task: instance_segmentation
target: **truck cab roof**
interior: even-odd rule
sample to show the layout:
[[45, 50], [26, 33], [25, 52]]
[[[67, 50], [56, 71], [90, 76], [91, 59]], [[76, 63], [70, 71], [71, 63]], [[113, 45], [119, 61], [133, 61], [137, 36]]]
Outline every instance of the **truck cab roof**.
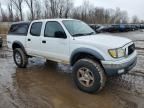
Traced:
[[12, 25], [19, 24], [30, 24], [32, 22], [28, 21], [21, 21], [19, 22], [13, 22]]
[[45, 19], [35, 20], [31, 22], [42, 22], [51, 21], [55, 21], [62, 22], [64, 20], [74, 20], [76, 19], [72, 19], [60, 18], [57, 18], [53, 19]]

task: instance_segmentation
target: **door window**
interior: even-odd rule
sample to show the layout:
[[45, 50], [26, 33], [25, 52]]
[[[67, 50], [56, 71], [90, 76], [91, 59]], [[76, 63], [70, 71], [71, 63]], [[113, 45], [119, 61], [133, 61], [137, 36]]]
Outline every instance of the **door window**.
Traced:
[[41, 32], [42, 24], [42, 22], [36, 22], [34, 23], [33, 23], [31, 27], [30, 34], [33, 36], [40, 36]]
[[47, 22], [45, 28], [44, 37], [58, 38], [66, 38], [66, 35], [64, 30], [60, 24], [58, 22], [54, 21], [49, 21], [51, 22]]

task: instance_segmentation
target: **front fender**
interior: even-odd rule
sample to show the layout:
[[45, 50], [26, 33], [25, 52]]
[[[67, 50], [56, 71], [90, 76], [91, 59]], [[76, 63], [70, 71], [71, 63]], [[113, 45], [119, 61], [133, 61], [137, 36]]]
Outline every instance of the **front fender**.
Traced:
[[74, 50], [71, 55], [70, 60], [70, 64], [74, 63], [73, 62], [73, 58], [76, 57], [74, 56], [80, 53], [87, 53], [92, 55], [96, 58], [100, 60], [104, 60], [102, 61], [106, 60], [104, 58], [98, 51], [87, 48], [79, 48], [75, 50]]

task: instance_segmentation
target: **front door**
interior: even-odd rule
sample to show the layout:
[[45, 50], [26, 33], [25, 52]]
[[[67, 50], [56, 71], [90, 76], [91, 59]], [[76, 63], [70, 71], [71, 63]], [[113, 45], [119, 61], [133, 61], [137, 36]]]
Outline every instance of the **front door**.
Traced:
[[48, 21], [45, 26], [44, 34], [42, 35], [44, 35], [41, 39], [41, 49], [42, 51], [40, 52], [43, 52], [43, 56], [47, 57], [46, 58], [62, 62], [66, 62], [68, 61], [69, 53], [69, 41], [68, 37], [67, 37], [65, 32], [63, 28], [59, 22], [55, 21]]

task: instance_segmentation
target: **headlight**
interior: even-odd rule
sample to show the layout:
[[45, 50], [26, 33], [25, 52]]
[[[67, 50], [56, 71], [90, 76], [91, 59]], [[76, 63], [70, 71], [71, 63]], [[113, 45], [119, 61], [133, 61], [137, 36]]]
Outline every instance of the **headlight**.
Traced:
[[125, 56], [126, 54], [125, 50], [121, 48], [117, 48], [119, 49], [112, 49], [108, 50], [109, 54], [114, 58], [120, 58]]

